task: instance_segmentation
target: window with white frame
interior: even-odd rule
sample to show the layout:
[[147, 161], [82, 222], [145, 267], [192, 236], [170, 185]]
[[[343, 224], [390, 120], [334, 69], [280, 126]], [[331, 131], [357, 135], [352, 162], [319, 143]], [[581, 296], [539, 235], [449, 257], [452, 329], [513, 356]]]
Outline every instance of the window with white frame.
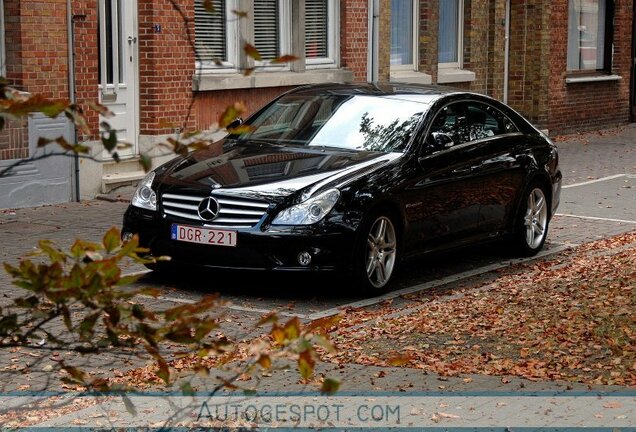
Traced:
[[439, 0], [439, 21], [438, 44], [438, 62], [440, 68], [461, 68], [462, 64], [463, 26], [464, 22], [463, 11], [464, 4], [463, 0]]
[[[292, 8], [298, 0], [254, 0], [249, 10], [240, 11], [246, 13], [246, 17], [239, 17], [234, 11], [240, 10], [239, 2], [235, 0], [213, 0], [214, 9], [212, 13], [204, 7], [204, 0], [195, 0], [195, 45], [199, 66], [206, 70], [224, 72], [237, 71], [242, 63], [241, 57], [246, 55], [243, 50], [243, 43], [250, 42], [258, 51], [262, 60], [254, 62], [256, 67], [266, 69], [289, 69], [289, 64], [270, 65], [269, 61], [283, 55], [291, 54], [302, 59], [302, 53], [292, 53], [293, 30], [303, 27], [294, 25], [292, 21]], [[337, 63], [336, 59], [338, 35], [338, 0], [304, 0], [305, 5], [304, 22], [305, 54], [305, 68], [335, 67]], [[241, 34], [244, 39], [241, 43]]]
[[417, 25], [415, 24], [417, 15], [416, 11], [417, 5], [417, 0], [391, 0], [391, 41], [390, 62], [392, 70], [415, 70], [416, 58]]
[[238, 25], [239, 19], [232, 11], [238, 10], [238, 0], [211, 0], [212, 9], [206, 9], [204, 0], [195, 0], [195, 52], [197, 63], [201, 68], [221, 71], [234, 70], [238, 69], [239, 43], [239, 29]]
[[571, 72], [611, 72], [611, 67], [613, 4], [612, 0], [569, 0], [568, 41], [567, 70]]
[[307, 68], [333, 67], [337, 64], [338, 22], [339, 22], [338, 15], [337, 1], [333, 0], [305, 0], [305, 50], [306, 64]]

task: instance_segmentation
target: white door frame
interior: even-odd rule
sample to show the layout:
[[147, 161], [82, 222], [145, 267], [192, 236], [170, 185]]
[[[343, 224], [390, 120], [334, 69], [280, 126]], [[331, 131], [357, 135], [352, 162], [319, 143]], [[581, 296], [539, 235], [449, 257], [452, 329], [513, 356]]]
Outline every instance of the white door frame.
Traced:
[[[130, 146], [118, 150], [118, 154], [122, 158], [134, 157], [139, 154], [139, 77], [137, 0], [98, 0], [98, 16], [100, 69], [99, 73], [100, 79], [98, 86], [100, 103], [110, 109], [116, 116], [108, 118], [100, 117], [100, 124], [104, 121], [108, 122], [112, 128], [118, 132], [118, 140]], [[104, 151], [103, 158], [110, 159], [108, 154]]]

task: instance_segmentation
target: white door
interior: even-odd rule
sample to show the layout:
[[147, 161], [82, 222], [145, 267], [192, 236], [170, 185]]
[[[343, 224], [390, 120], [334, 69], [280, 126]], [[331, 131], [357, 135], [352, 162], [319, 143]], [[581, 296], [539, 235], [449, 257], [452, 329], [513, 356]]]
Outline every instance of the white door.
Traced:
[[137, 0], [99, 0], [98, 4], [99, 26], [99, 99], [101, 103], [114, 113], [115, 117], [105, 118], [100, 118], [100, 122], [105, 121], [109, 123], [112, 129], [116, 130], [118, 141], [128, 146], [117, 151], [121, 158], [132, 157], [138, 153], [137, 143], [138, 139], [138, 67], [137, 44], [138, 35], [137, 18]]

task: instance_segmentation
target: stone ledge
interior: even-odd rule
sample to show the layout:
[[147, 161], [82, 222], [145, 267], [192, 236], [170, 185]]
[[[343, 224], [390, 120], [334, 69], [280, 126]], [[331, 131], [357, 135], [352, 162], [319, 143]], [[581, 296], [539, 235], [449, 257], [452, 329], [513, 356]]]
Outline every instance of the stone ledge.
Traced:
[[437, 83], [440, 84], [452, 83], [461, 82], [470, 82], [475, 81], [476, 77], [476, 73], [469, 70], [461, 69], [444, 69], [442, 68], [438, 70], [438, 76]]
[[251, 88], [294, 86], [309, 84], [314, 84], [332, 82], [338, 82], [340, 83], [353, 81], [353, 74], [350, 70], [342, 69], [321, 69], [319, 70], [311, 70], [300, 73], [287, 71], [283, 72], [262, 72], [247, 76], [235, 73], [229, 74], [223, 74], [213, 73], [198, 75], [193, 78], [193, 87], [194, 91], [206, 91]]
[[617, 81], [622, 80], [622, 76], [613, 74], [609, 75], [601, 75], [589, 76], [571, 77], [567, 77], [565, 80], [566, 84], [568, 84], [598, 82]]
[[428, 74], [422, 72], [412, 71], [392, 71], [390, 74], [390, 81], [393, 82], [409, 83], [420, 84], [432, 84], [432, 76]]

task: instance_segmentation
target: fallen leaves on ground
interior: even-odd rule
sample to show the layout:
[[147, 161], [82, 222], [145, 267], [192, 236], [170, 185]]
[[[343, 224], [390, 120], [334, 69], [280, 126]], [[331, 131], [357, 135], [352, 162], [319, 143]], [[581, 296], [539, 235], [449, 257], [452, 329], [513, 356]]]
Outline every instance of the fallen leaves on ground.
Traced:
[[522, 273], [504, 275], [487, 286], [464, 289], [454, 295], [427, 299], [410, 313], [401, 315], [388, 305], [374, 310], [349, 310], [331, 336], [339, 351], [324, 357], [337, 364], [346, 362], [382, 366], [401, 366], [422, 369], [445, 375], [472, 374], [513, 375], [533, 380], [565, 380], [595, 384], [636, 385], [636, 296], [633, 289], [636, 284], [636, 231], [630, 233], [592, 243], [579, 248], [565, 260], [541, 261], [526, 267]]

